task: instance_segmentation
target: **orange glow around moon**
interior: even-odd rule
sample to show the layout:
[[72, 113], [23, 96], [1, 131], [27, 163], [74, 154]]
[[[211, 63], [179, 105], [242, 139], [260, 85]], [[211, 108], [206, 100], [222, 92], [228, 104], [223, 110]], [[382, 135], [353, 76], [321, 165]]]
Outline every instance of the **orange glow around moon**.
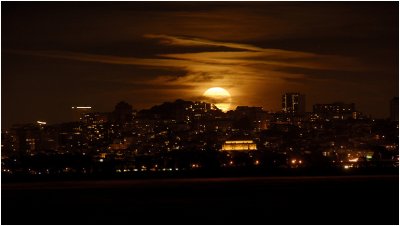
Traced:
[[219, 109], [225, 112], [229, 110], [231, 103], [231, 97], [230, 93], [226, 90], [220, 87], [213, 87], [208, 89], [204, 92], [203, 96], [206, 97], [207, 101], [213, 104]]

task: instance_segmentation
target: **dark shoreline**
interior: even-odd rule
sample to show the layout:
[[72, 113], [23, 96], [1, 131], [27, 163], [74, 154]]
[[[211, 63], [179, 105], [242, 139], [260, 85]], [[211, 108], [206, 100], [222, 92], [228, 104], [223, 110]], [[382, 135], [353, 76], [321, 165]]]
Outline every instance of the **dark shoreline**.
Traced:
[[204, 170], [152, 172], [154, 171], [136, 172], [112, 173], [82, 174], [73, 174], [47, 175], [36, 175], [22, 174], [12, 175], [2, 174], [1, 184], [20, 182], [33, 182], [64, 181], [79, 181], [104, 180], [125, 179], [130, 180], [141, 179], [148, 179], [199, 178], [211, 178], [234, 177], [272, 177], [321, 176], [353, 176], [362, 175], [366, 176], [371, 175], [399, 175], [399, 168], [389, 168], [351, 169], [349, 170], [333, 168], [326, 169], [226, 169]]

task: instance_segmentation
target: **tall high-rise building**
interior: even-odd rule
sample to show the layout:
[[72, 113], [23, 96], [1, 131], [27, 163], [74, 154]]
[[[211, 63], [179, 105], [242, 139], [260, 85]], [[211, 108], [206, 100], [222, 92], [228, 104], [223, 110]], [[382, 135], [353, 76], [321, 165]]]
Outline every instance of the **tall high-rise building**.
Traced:
[[282, 111], [285, 113], [297, 114], [301, 114], [305, 112], [305, 96], [304, 94], [296, 93], [284, 93], [286, 94], [282, 95]]
[[399, 99], [398, 97], [394, 97], [390, 102], [390, 120], [393, 121], [399, 121]]

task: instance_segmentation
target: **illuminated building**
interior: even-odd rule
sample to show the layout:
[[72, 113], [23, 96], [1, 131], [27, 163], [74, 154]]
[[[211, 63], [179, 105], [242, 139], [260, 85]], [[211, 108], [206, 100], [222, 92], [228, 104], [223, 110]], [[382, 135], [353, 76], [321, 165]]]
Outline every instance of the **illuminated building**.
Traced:
[[305, 112], [305, 95], [298, 93], [284, 93], [286, 94], [282, 95], [282, 110], [284, 113], [297, 114], [301, 114]]
[[108, 122], [108, 113], [103, 113], [95, 112], [93, 113], [87, 113], [83, 115], [82, 116], [81, 122], [85, 123], [86, 124], [100, 124]]
[[34, 154], [36, 150], [37, 151], [40, 150], [43, 146], [43, 127], [39, 124], [35, 124], [31, 123], [33, 124], [26, 124], [14, 125], [12, 129], [11, 129], [13, 134], [15, 134], [15, 149], [21, 153], [22, 154]]
[[235, 140], [231, 141], [225, 141], [225, 142], [222, 146], [222, 151], [248, 151], [257, 150], [257, 147], [255, 143], [251, 140]]
[[1, 150], [3, 155], [2, 156], [6, 153], [15, 153], [17, 150], [17, 139], [16, 134], [14, 129], [13, 131], [7, 130], [2, 130], [1, 137]]
[[191, 109], [193, 109], [193, 111], [200, 111], [205, 112], [209, 111], [214, 108], [213, 107], [212, 104], [209, 103], [196, 101], [197, 102], [195, 102], [191, 105], [190, 106]]
[[105, 124], [108, 120], [108, 114], [106, 113], [87, 113], [82, 116], [81, 122], [83, 123], [82, 131], [87, 140], [92, 142], [93, 141], [97, 141], [102, 140], [105, 138], [106, 134]]
[[313, 113], [324, 119], [329, 119], [327, 120], [336, 119], [341, 119], [341, 120], [350, 118], [354, 118], [354, 119], [358, 118], [358, 114], [355, 110], [355, 103], [347, 104], [339, 102], [335, 102], [337, 103], [327, 104], [315, 104], [313, 107]]
[[64, 123], [59, 126], [59, 134], [58, 139], [59, 151], [62, 152], [68, 152], [72, 150], [80, 150], [85, 146], [87, 146], [84, 141], [85, 140], [82, 131], [82, 127], [80, 122], [71, 122], [69, 123]]

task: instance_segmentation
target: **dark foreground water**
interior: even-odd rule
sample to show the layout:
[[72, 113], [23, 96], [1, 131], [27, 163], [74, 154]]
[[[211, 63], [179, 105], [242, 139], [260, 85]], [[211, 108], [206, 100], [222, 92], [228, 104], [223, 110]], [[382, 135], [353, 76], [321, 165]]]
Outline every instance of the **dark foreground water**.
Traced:
[[318, 177], [288, 177], [222, 178], [135, 180], [107, 180], [101, 181], [8, 183], [2, 184], [1, 201], [1, 224], [8, 224], [399, 224], [399, 175], [376, 176], [340, 176]]

